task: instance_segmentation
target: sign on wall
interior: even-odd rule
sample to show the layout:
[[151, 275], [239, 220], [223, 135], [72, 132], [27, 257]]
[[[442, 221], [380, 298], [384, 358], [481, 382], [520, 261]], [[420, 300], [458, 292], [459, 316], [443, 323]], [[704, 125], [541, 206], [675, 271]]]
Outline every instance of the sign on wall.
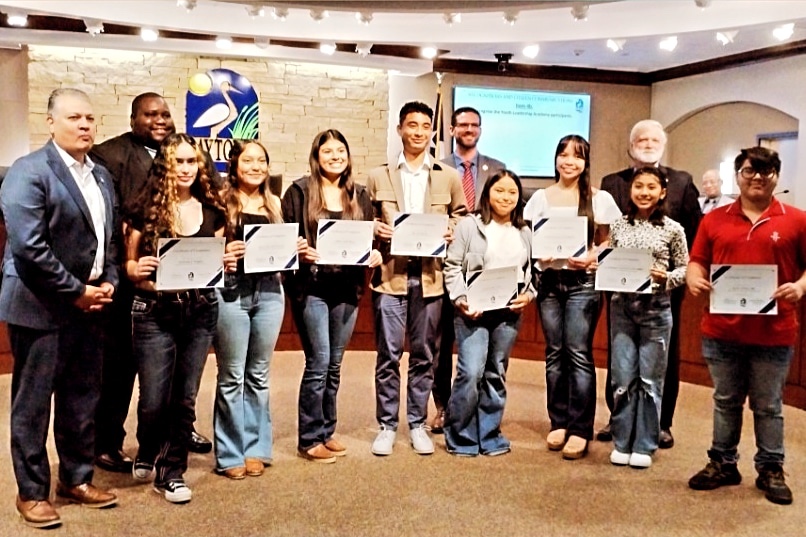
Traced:
[[246, 77], [228, 69], [213, 69], [203, 73], [196, 73], [189, 78], [186, 96], [186, 120], [187, 132], [196, 138], [211, 155], [220, 171], [225, 171], [227, 158], [234, 139], [255, 139], [259, 137], [259, 111], [258, 96], [252, 84]]

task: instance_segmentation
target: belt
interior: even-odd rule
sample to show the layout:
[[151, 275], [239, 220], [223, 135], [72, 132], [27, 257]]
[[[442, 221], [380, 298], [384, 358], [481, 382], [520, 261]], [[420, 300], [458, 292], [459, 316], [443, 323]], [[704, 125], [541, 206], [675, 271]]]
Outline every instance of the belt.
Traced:
[[141, 289], [136, 289], [135, 294], [145, 298], [152, 299], [159, 301], [178, 302], [176, 303], [189, 302], [196, 302], [201, 300], [206, 291], [199, 289], [193, 289], [181, 291], [149, 291]]

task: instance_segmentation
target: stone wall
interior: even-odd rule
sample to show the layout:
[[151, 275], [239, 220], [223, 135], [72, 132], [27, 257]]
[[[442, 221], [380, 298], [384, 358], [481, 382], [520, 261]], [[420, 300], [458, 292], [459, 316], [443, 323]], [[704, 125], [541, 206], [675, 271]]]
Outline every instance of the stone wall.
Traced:
[[307, 173], [310, 147], [315, 133], [332, 127], [344, 133], [350, 145], [354, 168], [360, 180], [373, 167], [386, 162], [389, 92], [387, 75], [383, 70], [258, 59], [232, 59], [173, 54], [61, 47], [31, 46], [29, 52], [29, 121], [31, 149], [44, 145], [49, 136], [45, 120], [47, 97], [56, 87], [76, 87], [89, 93], [92, 99], [98, 127], [97, 143], [129, 130], [130, 105], [134, 96], [143, 92], [152, 91], [165, 95], [179, 131], [185, 129], [185, 98], [189, 76], [215, 68], [227, 68], [246, 76], [259, 94], [260, 137], [271, 154], [271, 173], [283, 173], [286, 183]]

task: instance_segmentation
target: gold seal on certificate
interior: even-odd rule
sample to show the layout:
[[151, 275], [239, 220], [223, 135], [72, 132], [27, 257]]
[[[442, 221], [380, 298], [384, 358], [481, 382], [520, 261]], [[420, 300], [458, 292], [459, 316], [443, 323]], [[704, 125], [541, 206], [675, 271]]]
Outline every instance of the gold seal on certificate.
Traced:
[[519, 267], [514, 266], [489, 269], [468, 273], [466, 280], [466, 295], [469, 308], [475, 311], [487, 311], [506, 308], [513, 299], [517, 297], [518, 291], [518, 275]]
[[244, 225], [244, 241], [246, 245], [246, 250], [244, 256], [244, 273], [266, 272], [298, 269], [297, 240], [300, 226], [296, 223], [283, 223], [281, 224]]
[[159, 263], [156, 273], [156, 290], [168, 290], [191, 289], [213, 287], [223, 287], [224, 279], [223, 259], [225, 244], [225, 237], [195, 237], [187, 238], [158, 239], [158, 251]]
[[417, 256], [424, 257], [445, 257], [447, 248], [444, 236], [448, 229], [449, 216], [445, 214], [398, 213], [394, 216], [393, 223], [394, 230], [391, 241], [391, 255], [398, 255]]
[[710, 274], [712, 289], [710, 295], [710, 313], [718, 314], [777, 315], [777, 301], [771, 298], [778, 286], [778, 274], [777, 265], [754, 264], [744, 265], [712, 265]]
[[588, 237], [588, 222], [586, 217], [574, 216], [561, 216], [555, 217], [537, 218], [532, 225], [532, 259], [564, 259], [581, 256], [587, 251]]
[[318, 223], [318, 231], [316, 249], [320, 257], [316, 264], [347, 265], [368, 265], [371, 251], [374, 228], [374, 221], [367, 221], [320, 219]]
[[647, 294], [652, 292], [652, 281], [650, 273], [653, 261], [651, 249], [626, 248], [604, 248], [598, 255], [598, 266], [595, 277], [595, 291], [610, 291], [626, 293], [634, 293]]

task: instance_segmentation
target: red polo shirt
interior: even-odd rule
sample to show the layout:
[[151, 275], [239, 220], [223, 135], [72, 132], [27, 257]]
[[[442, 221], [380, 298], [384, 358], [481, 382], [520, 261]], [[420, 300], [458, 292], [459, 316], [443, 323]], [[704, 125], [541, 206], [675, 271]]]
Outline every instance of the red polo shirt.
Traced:
[[[754, 225], [742, 212], [739, 200], [730, 205], [711, 210], [701, 221], [690, 255], [690, 260], [703, 266], [709, 273], [711, 264], [775, 264], [778, 268], [778, 284], [797, 281], [806, 269], [806, 213], [797, 208], [782, 203], [773, 197], [771, 204]], [[711, 314], [707, 309], [702, 320], [701, 331], [704, 336], [745, 344], [772, 346], [793, 345], [797, 334], [796, 305], [778, 299], [778, 315], [743, 315]]]

